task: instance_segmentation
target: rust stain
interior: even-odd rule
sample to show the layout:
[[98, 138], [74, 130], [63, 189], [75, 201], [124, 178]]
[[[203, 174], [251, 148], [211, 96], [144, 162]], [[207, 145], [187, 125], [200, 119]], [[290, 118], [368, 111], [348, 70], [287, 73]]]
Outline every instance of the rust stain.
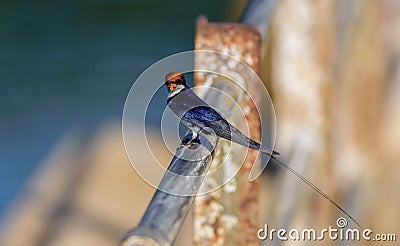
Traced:
[[[234, 178], [237, 182], [237, 191], [228, 194], [221, 189], [203, 197], [196, 198], [194, 212], [194, 245], [258, 245], [257, 235], [259, 215], [259, 182], [248, 182], [248, 176], [252, 166], [258, 155], [257, 151], [249, 150], [243, 165], [238, 173]], [[260, 70], [261, 48], [261, 39], [257, 30], [253, 26], [236, 23], [210, 23], [204, 16], [197, 19], [195, 43], [195, 49], [217, 51], [233, 57], [247, 64], [252, 70], [258, 74]], [[246, 70], [241, 63], [218, 63], [210, 58], [199, 55], [195, 57], [195, 68], [199, 70], [214, 70], [210, 67], [222, 72], [233, 71], [239, 74], [245, 82], [247, 88], [255, 102], [246, 96], [239, 103], [245, 107], [245, 116], [249, 129], [250, 137], [256, 140], [260, 140], [261, 136], [260, 120], [256, 105], [259, 101], [259, 96], [251, 80], [251, 76], [245, 72]], [[195, 86], [203, 85], [206, 78], [204, 73], [195, 73]]]

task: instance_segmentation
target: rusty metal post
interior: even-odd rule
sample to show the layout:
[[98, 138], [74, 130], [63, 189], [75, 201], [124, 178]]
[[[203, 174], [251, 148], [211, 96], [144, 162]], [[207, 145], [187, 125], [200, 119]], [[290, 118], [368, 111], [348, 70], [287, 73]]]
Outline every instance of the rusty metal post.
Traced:
[[[251, 183], [248, 181], [249, 173], [253, 165], [261, 165], [257, 159], [258, 152], [254, 150], [249, 150], [243, 164], [231, 157], [228, 166], [223, 168], [222, 176], [241, 166], [239, 173], [230, 180], [223, 188], [204, 196], [195, 198], [189, 196], [185, 197], [169, 195], [158, 190], [154, 196], [137, 228], [130, 232], [122, 243], [123, 246], [142, 245], [168, 245], [172, 244], [194, 199], [194, 222], [193, 241], [194, 245], [258, 245], [257, 233], [259, 222], [259, 185], [257, 181]], [[251, 1], [241, 20], [244, 24], [223, 24], [209, 23], [205, 17], [199, 18], [196, 28], [195, 49], [217, 51], [233, 57], [247, 64], [252, 70], [258, 74], [260, 70], [261, 46], [261, 39], [265, 36], [269, 22], [270, 12], [276, 0], [257, 0]], [[255, 87], [254, 74], [249, 75], [248, 68], [226, 64], [221, 60], [215, 57], [206, 57], [196, 52], [195, 57], [195, 70], [215, 71], [235, 77], [239, 77], [252, 97], [238, 95], [231, 83], [225, 83], [227, 78], [195, 72], [195, 86], [202, 86], [206, 80], [211, 79], [214, 87], [226, 92], [239, 104], [246, 109], [244, 113], [245, 121], [249, 127], [247, 135], [258, 142], [261, 138], [261, 131], [259, 114], [256, 108], [256, 104], [260, 108], [260, 96]], [[230, 142], [223, 140], [219, 140], [215, 153], [214, 162], [211, 155], [202, 161], [190, 163], [175, 157], [172, 161], [168, 169], [180, 175], [201, 175], [206, 173], [208, 169], [218, 166], [226, 156], [226, 149]], [[184, 183], [177, 182], [166, 173], [161, 182], [160, 187], [167, 186], [173, 186], [177, 189], [191, 189], [195, 195], [200, 187], [200, 192], [211, 183], [220, 181], [212, 180], [219, 175], [212, 175], [195, 183]], [[203, 97], [211, 106], [212, 102], [219, 104], [219, 110], [234, 124], [238, 117], [232, 110], [233, 106], [211, 92], [207, 90]], [[233, 145], [231, 152], [236, 153], [242, 151], [238, 145]], [[238, 125], [239, 130], [245, 127]]]
[[[194, 245], [258, 245], [257, 232], [259, 221], [259, 185], [257, 181], [252, 183], [248, 181], [249, 172], [257, 157], [257, 151], [250, 150], [241, 169], [228, 184], [222, 188], [204, 196], [196, 197], [194, 205], [194, 218], [193, 237]], [[260, 70], [261, 38], [256, 28], [248, 24], [209, 23], [205, 17], [200, 17], [196, 25], [195, 50], [207, 50], [218, 51], [236, 58], [250, 66], [257, 74]], [[230, 66], [212, 58], [198, 55], [195, 59], [195, 70], [216, 70], [226, 74], [233, 73], [244, 81], [256, 104], [260, 102], [254, 87], [240, 66]], [[259, 116], [254, 103], [247, 96], [241, 99], [235, 98], [240, 105], [245, 105], [246, 109], [245, 117], [250, 129], [250, 137], [259, 141], [261, 136]], [[227, 155], [224, 151], [219, 151], [210, 167], [218, 166]], [[195, 86], [202, 86], [207, 78], [203, 73], [195, 73]], [[203, 184], [203, 186], [219, 181], [208, 177]], [[236, 167], [242, 165], [232, 158], [229, 165]], [[221, 140], [219, 148], [223, 150], [225, 145], [230, 143]], [[239, 125], [244, 123], [235, 122], [234, 117], [230, 117], [230, 121]], [[229, 172], [227, 167], [221, 172]], [[235, 149], [230, 150], [235, 154]], [[233, 144], [230, 148], [236, 148]]]

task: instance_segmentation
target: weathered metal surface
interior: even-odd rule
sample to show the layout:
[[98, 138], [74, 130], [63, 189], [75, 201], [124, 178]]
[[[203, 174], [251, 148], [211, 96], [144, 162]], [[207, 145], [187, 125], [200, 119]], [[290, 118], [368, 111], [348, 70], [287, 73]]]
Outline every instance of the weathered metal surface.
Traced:
[[[279, 125], [277, 135], [277, 147], [290, 166], [303, 174], [329, 194], [332, 192], [326, 186], [333, 187], [328, 181], [330, 160], [328, 155], [329, 143], [327, 132], [330, 125], [329, 96], [333, 82], [331, 76], [333, 57], [334, 11], [334, 1], [312, 2], [305, 0], [289, 0], [281, 2], [277, 10], [271, 34], [272, 50], [271, 72], [272, 90]], [[319, 201], [333, 209], [330, 205], [321, 199], [307, 199], [303, 197], [316, 195], [316, 193], [309, 192], [305, 193], [308, 189], [289, 173], [285, 172], [280, 180], [279, 189], [275, 207], [268, 218], [280, 226], [288, 226], [298, 221], [310, 221], [314, 224], [319, 224], [327, 218], [323, 216], [311, 216], [316, 213], [325, 215], [323, 206], [318, 205]], [[321, 178], [317, 181], [312, 177], [317, 175]]]
[[[257, 165], [257, 152], [250, 149], [240, 171], [222, 188], [204, 196], [197, 197], [194, 206], [194, 226], [193, 235], [194, 245], [258, 245], [257, 232], [259, 216], [259, 185], [257, 181], [252, 183], [248, 181], [249, 172], [253, 164]], [[196, 26], [195, 49], [218, 51], [242, 61], [252, 68], [257, 74], [260, 70], [260, 35], [254, 27], [242, 24], [218, 23], [209, 23], [206, 18], [200, 17]], [[237, 63], [224, 62], [216, 56], [204, 56], [200, 54], [195, 57], [195, 70], [213, 70], [245, 82], [246, 90], [252, 95], [254, 102], [247, 96], [241, 94], [236, 90], [229, 90], [222, 86], [229, 86], [229, 82], [220, 77], [202, 73], [195, 73], [195, 85], [199, 86], [213, 82], [213, 87], [219, 88], [230, 95], [244, 110], [245, 119], [240, 119], [233, 111], [227, 118], [240, 128], [245, 128], [243, 120], [248, 123], [250, 137], [256, 140], [261, 140], [259, 115], [254, 104], [259, 102], [259, 97], [251, 81], [251, 77], [243, 66], [243, 64]], [[221, 179], [243, 163], [235, 158], [235, 154], [244, 150], [233, 144], [231, 151], [232, 155], [227, 155], [229, 148], [229, 142], [220, 140], [219, 150], [211, 165], [211, 169], [219, 166], [227, 156], [229, 159], [224, 163], [224, 167], [219, 176], [208, 177], [203, 184], [204, 187], [213, 183], [219, 183]]]
[[393, 190], [398, 184], [399, 156], [399, 96], [399, 63], [400, 56], [399, 35], [399, 18], [400, 6], [398, 1], [363, 1], [358, 5], [353, 5], [349, 2], [343, 1], [341, 7], [352, 10], [347, 13], [347, 22], [343, 23], [342, 29], [343, 43], [339, 51], [341, 62], [337, 64], [337, 71], [338, 85], [335, 96], [337, 102], [336, 125], [342, 130], [337, 134], [333, 135], [336, 144], [334, 150], [336, 154], [334, 156], [336, 177], [341, 181], [338, 186], [342, 196], [352, 204], [358, 216], [363, 217], [362, 221], [382, 231], [393, 232], [393, 228], [399, 228], [399, 199], [398, 192]]
[[250, 0], [247, 4], [246, 8], [241, 17], [240, 22], [243, 23], [249, 24], [255, 27], [259, 32], [262, 38], [262, 39], [266, 39], [268, 31], [273, 14], [273, 12], [278, 2], [277, 0]]
[[[165, 174], [160, 184], [138, 226], [129, 233], [123, 241], [121, 245], [138, 245], [137, 239], [149, 239], [140, 241], [145, 245], [154, 245], [154, 241], [159, 245], [172, 245], [187, 214], [194, 200], [194, 196], [186, 196], [170, 194], [160, 190], [178, 191], [182, 194], [196, 194], [204, 178], [203, 174], [209, 169], [213, 152], [209, 152], [206, 148], [199, 148], [200, 143], [192, 144], [190, 148], [195, 148], [199, 151], [192, 151], [185, 147], [179, 148], [169, 166], [168, 170]], [[206, 138], [211, 142], [216, 142], [216, 137], [212, 135], [206, 135], [200, 134], [200, 139]], [[188, 177], [199, 177], [197, 178], [189, 178], [185, 179], [181, 176]], [[187, 161], [189, 160], [197, 160], [195, 161]]]

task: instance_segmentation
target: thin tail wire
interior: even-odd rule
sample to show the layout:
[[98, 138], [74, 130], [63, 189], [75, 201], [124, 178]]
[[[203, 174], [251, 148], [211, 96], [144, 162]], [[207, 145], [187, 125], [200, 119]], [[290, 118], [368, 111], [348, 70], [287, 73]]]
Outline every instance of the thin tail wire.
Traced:
[[282, 166], [300, 179], [319, 194], [326, 199], [337, 208], [345, 214], [355, 223], [361, 228], [361, 225], [357, 222], [355, 218], [354, 218], [340, 206], [330, 197], [316, 186], [291, 167], [272, 156], [271, 158], [272, 158]]

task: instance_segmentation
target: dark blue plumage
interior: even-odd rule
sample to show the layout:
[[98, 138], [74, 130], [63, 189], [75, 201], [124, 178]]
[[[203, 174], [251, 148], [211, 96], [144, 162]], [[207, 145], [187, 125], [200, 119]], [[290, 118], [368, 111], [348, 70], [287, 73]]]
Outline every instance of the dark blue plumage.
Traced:
[[[361, 226], [352, 216], [339, 206], [336, 202], [317, 187], [288, 165], [280, 161], [273, 156], [278, 153], [272, 150], [263, 147], [257, 142], [247, 137], [227, 121], [217, 112], [195, 94], [191, 89], [187, 87], [184, 75], [178, 72], [171, 72], [166, 77], [166, 81], [165, 83], [169, 91], [167, 103], [170, 108], [192, 131], [192, 138], [187, 142], [196, 141], [198, 133], [201, 131], [207, 132], [211, 129], [218, 136], [247, 147], [258, 150], [271, 156], [270, 162], [279, 164], [280, 165], [295, 175], [344, 213], [358, 225]], [[250, 172], [249, 179], [251, 181], [255, 180], [262, 172], [268, 163], [264, 163], [255, 177], [252, 177], [254, 166]]]
[[193, 138], [197, 138], [197, 133], [202, 130], [206, 132], [210, 131], [209, 128], [218, 136], [231, 141], [250, 148], [253, 149], [258, 150], [269, 155], [277, 154], [279, 153], [263, 147], [257, 142], [249, 138], [233, 126], [216, 111], [194, 93], [191, 89], [187, 87], [183, 77], [179, 77], [179, 75], [174, 75], [175, 80], [167, 80], [166, 84], [169, 90], [169, 96], [167, 102], [169, 107], [193, 132]]

